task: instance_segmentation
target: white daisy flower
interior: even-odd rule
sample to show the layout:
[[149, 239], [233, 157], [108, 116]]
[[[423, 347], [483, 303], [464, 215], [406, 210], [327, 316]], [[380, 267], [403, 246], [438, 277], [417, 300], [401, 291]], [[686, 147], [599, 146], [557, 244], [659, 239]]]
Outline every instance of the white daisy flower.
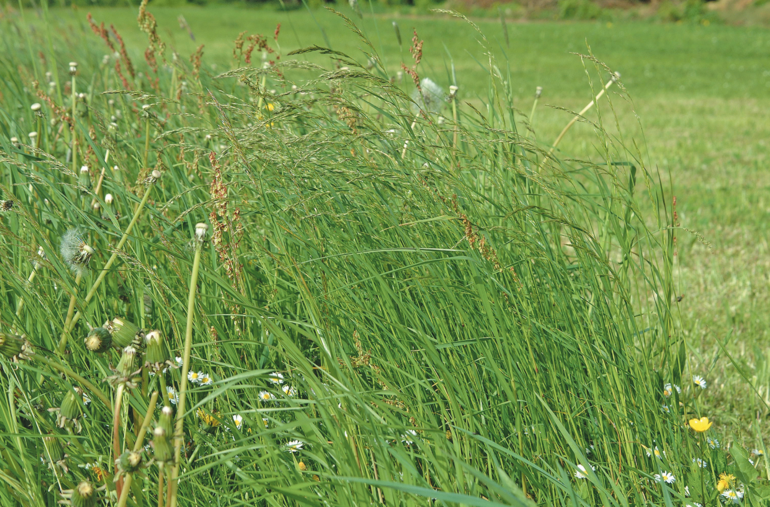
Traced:
[[259, 393], [259, 397], [261, 401], [270, 401], [275, 400], [275, 396], [271, 393], [267, 391], [262, 391]]
[[291, 453], [295, 453], [301, 450], [302, 450], [304, 443], [298, 440], [293, 440], [295, 441], [288, 442], [286, 445], [286, 450]]
[[743, 496], [743, 492], [737, 490], [729, 489], [724, 491], [721, 495], [726, 501], [731, 501], [735, 504], [739, 504]]
[[272, 383], [278, 385], [283, 384], [283, 375], [277, 372], [274, 372], [269, 375], [268, 380]]
[[200, 379], [201, 373], [199, 372], [191, 371], [189, 372], [188, 373], [188, 380], [194, 384], [196, 384], [200, 383]]
[[694, 375], [692, 378], [693, 384], [701, 388], [702, 389], [706, 389], [707, 385], [707, 383], [703, 377], [699, 375]]
[[694, 503], [692, 504], [686, 504], [686, 506], [684, 507], [703, 507], [702, 504], [698, 503]]
[[179, 368], [182, 368], [183, 364], [183, 358], [179, 356], [176, 356], [175, 359], [176, 366]]
[[292, 397], [296, 395], [296, 389], [291, 386], [287, 385], [281, 386], [284, 393], [284, 394], [290, 397]]
[[652, 457], [653, 455], [658, 459], [663, 459], [661, 458], [665, 456], [665, 451], [660, 451], [656, 445], [654, 449], [645, 448], [647, 456], [648, 457]]
[[747, 459], [753, 467], [754, 464], [755, 466], [755, 462], [752, 459], [748, 458]]
[[177, 393], [173, 387], [171, 386], [167, 386], [167, 391], [169, 399], [171, 403], [176, 405], [179, 401], [179, 397]]
[[664, 471], [660, 474], [656, 474], [654, 475], [654, 479], [658, 482], [662, 481], [667, 483], [668, 484], [673, 484], [676, 480], [674, 475], [669, 472]]
[[664, 413], [670, 413], [670, 410], [668, 406], [664, 404], [663, 406], [662, 404], [661, 411]]
[[265, 427], [266, 428], [268, 428], [269, 424], [269, 419], [263, 417], [262, 420]]
[[700, 458], [693, 458], [692, 461], [694, 463], [699, 467], [701, 468], [705, 468], [708, 466], [707, 462]]
[[85, 406], [88, 406], [91, 402], [91, 401], [90, 397], [86, 394], [84, 393], [82, 396], [83, 402]]
[[670, 383], [666, 383], [664, 386], [663, 393], [665, 397], [670, 397], [673, 393], [673, 389], [676, 389], [677, 393], [681, 395], [681, 389], [680, 387], [676, 385], [671, 386], [673, 385]]
[[713, 439], [709, 437], [705, 437], [708, 444], [711, 449], [716, 449], [720, 447], [720, 443], [717, 439]]
[[751, 452], [752, 455], [759, 457], [764, 455], [764, 453], [762, 450], [758, 449], [753, 449]]
[[200, 372], [199, 375], [199, 382], [201, 386], [206, 386], [211, 385], [213, 381], [209, 374]]
[[242, 427], [243, 423], [243, 419], [241, 415], [237, 414], [236, 414], [232, 416], [235, 423], [237, 429], [240, 430]]
[[[586, 468], [581, 464], [579, 464], [578, 466], [577, 464], [577, 469], [574, 474], [577, 479], [585, 479], [588, 477]], [[595, 471], [595, 467], [591, 466], [592, 470]]]
[[688, 497], [690, 496], [689, 486], [685, 486], [685, 496]]

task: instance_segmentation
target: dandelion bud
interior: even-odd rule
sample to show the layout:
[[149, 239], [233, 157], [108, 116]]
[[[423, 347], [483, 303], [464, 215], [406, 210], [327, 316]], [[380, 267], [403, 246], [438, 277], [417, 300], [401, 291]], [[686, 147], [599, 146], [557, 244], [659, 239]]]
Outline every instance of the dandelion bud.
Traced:
[[168, 406], [164, 406], [161, 410], [161, 414], [159, 418], [159, 427], [163, 428], [166, 432], [168, 434], [172, 433], [173, 421], [173, 412], [172, 408]]
[[112, 194], [109, 194], [109, 193], [105, 195], [105, 203], [109, 205], [113, 203], [113, 198]]
[[132, 473], [138, 471], [142, 464], [142, 457], [141, 453], [137, 452], [130, 451], [126, 451], [116, 460], [119, 468], [121, 472], [126, 473]]
[[135, 347], [129, 345], [123, 349], [122, 355], [117, 367], [118, 374], [125, 378], [128, 378], [134, 375], [137, 370], [137, 359], [138, 353]]
[[40, 103], [33, 103], [31, 106], [31, 110], [36, 113], [40, 111], [42, 107]]
[[157, 371], [166, 367], [166, 363], [170, 363], [170, 355], [164, 343], [163, 337], [158, 330], [149, 331], [145, 336], [145, 364], [150, 366], [153, 370]]
[[62, 448], [60, 439], [53, 436], [47, 436], [43, 439], [48, 452], [50, 457], [51, 463], [56, 463], [62, 461], [64, 458], [64, 453]]
[[78, 485], [72, 492], [71, 503], [72, 507], [95, 507], [97, 504], [96, 490], [92, 484], [88, 481], [81, 481]]
[[460, 89], [455, 85], [451, 85], [449, 88], [449, 98], [452, 99], [456, 96], [457, 92]]
[[67, 421], [75, 420], [79, 417], [82, 411], [82, 390], [75, 388], [75, 391], [70, 390], [65, 394], [60, 406], [60, 417]]
[[18, 148], [19, 142], [18, 138], [16, 137], [12, 137], [11, 136], [10, 141], [13, 146]]
[[28, 136], [30, 139], [30, 143], [33, 144], [34, 144], [38, 135], [37, 132], [33, 131], [28, 134]]
[[535, 97], [536, 99], [540, 98], [541, 94], [542, 94], [543, 88], [542, 86], [537, 86], [539, 87], [536, 87]]
[[[300, 461], [297, 466], [298, 466], [298, 469], [303, 472], [307, 470], [307, 466], [305, 465], [303, 461]], [[395, 22], [394, 23], [395, 25]]]
[[76, 62], [70, 62], [69, 65], [69, 69], [70, 75], [72, 75], [74, 76], [77, 72], [78, 63]]
[[24, 338], [12, 334], [0, 333], [0, 355], [1, 355], [9, 359], [19, 360], [17, 359], [29, 359], [33, 353], [31, 346]]
[[89, 168], [85, 165], [81, 167], [79, 174], [79, 184], [81, 192], [85, 192], [90, 186], [91, 181], [90, 180]]
[[111, 333], [113, 342], [116, 347], [123, 348], [128, 346], [134, 343], [140, 330], [136, 325], [131, 322], [121, 318], [115, 318], [105, 323], [104, 327]]
[[112, 346], [112, 337], [109, 331], [102, 327], [92, 329], [88, 336], [84, 340], [87, 349], [93, 352], [100, 353], [106, 352]]
[[173, 457], [172, 449], [168, 441], [167, 432], [163, 427], [159, 426], [155, 428], [153, 433], [154, 437], [153, 440], [154, 456], [155, 460], [161, 463], [171, 462]]
[[94, 253], [94, 249], [85, 243], [83, 235], [79, 229], [75, 228], [67, 231], [63, 237], [60, 248], [60, 252], [64, 260], [73, 272], [82, 276], [87, 271], [88, 265]]
[[154, 183], [161, 178], [162, 174], [159, 170], [153, 170], [148, 180], [150, 184]]
[[201, 242], [205, 240], [207, 229], [207, 224], [203, 223], [197, 223], [195, 229], [195, 236], [197, 241]]

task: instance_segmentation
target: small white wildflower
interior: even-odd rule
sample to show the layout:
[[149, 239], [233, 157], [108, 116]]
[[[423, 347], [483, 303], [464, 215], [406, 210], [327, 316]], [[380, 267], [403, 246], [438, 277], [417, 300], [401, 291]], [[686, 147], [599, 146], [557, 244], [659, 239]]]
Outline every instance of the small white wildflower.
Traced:
[[417, 434], [416, 430], [410, 430], [406, 430], [406, 431], [404, 435], [402, 435], [402, 442], [406, 445], [411, 445], [413, 442], [412, 438], [416, 438]]
[[721, 495], [726, 501], [731, 501], [735, 504], [739, 504], [743, 496], [743, 492], [738, 490], [729, 489], [725, 491]]
[[702, 468], [706, 468], [708, 464], [707, 463], [707, 462], [700, 458], [693, 458], [692, 461], [694, 463], [699, 467]]
[[183, 364], [183, 358], [179, 356], [176, 356], [175, 358], [175, 362], [178, 368], [181, 368]]
[[[577, 464], [577, 469], [575, 472], [575, 477], [578, 479], [585, 479], [588, 477], [586, 468], [581, 464], [579, 464], [578, 466]], [[591, 466], [592, 470], [595, 471], [595, 467]]]
[[272, 383], [278, 385], [283, 384], [284, 380], [282, 379], [284, 378], [282, 374], [276, 372], [272, 372], [268, 378], [268, 380]]
[[681, 389], [680, 387], [676, 385], [671, 386], [673, 385], [670, 383], [666, 383], [664, 386], [663, 393], [665, 397], [670, 397], [673, 393], [673, 389], [676, 389], [677, 393], [681, 395]]
[[705, 437], [708, 444], [711, 449], [716, 449], [720, 447], [720, 443], [717, 439], [713, 439], [709, 437]]
[[270, 401], [275, 400], [275, 396], [271, 393], [267, 391], [260, 391], [259, 396], [260, 400], [265, 401]]
[[243, 423], [243, 419], [241, 415], [237, 414], [233, 415], [233, 417], [235, 424], [237, 429], [240, 430], [242, 427]]
[[200, 379], [201, 373], [199, 372], [191, 371], [189, 372], [188, 373], [188, 380], [194, 384], [196, 384], [200, 383]]
[[288, 442], [286, 445], [286, 450], [291, 453], [295, 453], [301, 450], [302, 450], [304, 443], [298, 440], [293, 440], [295, 441]]
[[91, 399], [90, 398], [87, 394], [83, 393], [82, 397], [84, 405], [87, 406], [91, 403]]
[[296, 395], [297, 391], [294, 387], [288, 385], [284, 385], [283, 387], [282, 385], [282, 390], [286, 396], [292, 397]]
[[266, 428], [268, 428], [269, 424], [269, 419], [264, 417], [263, 416], [262, 420], [265, 427]]
[[208, 386], [212, 384], [212, 379], [208, 373], [199, 372], [199, 382], [201, 386]]
[[693, 384], [701, 388], [702, 389], [706, 389], [707, 385], [707, 383], [703, 377], [699, 375], [694, 375], [692, 378]]
[[662, 481], [667, 483], [668, 484], [673, 484], [676, 480], [674, 475], [669, 472], [665, 471], [660, 474], [656, 474], [654, 475], [654, 479], [658, 482]]
[[670, 413], [670, 410], [668, 406], [664, 404], [664, 405], [661, 406], [661, 411], [664, 413]]
[[179, 402], [179, 397], [177, 393], [173, 387], [171, 386], [167, 386], [167, 392], [169, 397], [169, 401], [173, 404], [175, 405]]
[[653, 455], [658, 459], [662, 459], [663, 456], [665, 456], [665, 451], [660, 451], [658, 447], [656, 446], [655, 445], [654, 449], [645, 448], [647, 456], [648, 457], [652, 457]]
[[751, 452], [752, 455], [759, 457], [764, 455], [764, 453], [762, 450], [758, 449], [753, 449]]

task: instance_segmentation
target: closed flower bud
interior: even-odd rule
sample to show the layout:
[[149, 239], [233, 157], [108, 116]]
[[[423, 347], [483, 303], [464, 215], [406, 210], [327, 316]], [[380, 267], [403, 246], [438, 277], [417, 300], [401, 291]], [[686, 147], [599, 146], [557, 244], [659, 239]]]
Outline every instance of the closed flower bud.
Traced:
[[173, 458], [173, 452], [167, 437], [167, 433], [165, 429], [159, 426], [155, 428], [153, 433], [154, 437], [153, 439], [154, 457], [156, 461], [163, 463], [171, 462]]
[[161, 333], [156, 329], [145, 334], [145, 364], [149, 366], [156, 371], [161, 370], [167, 367], [167, 363], [170, 363], [170, 355], [166, 347]]
[[70, 390], [65, 394], [60, 407], [60, 416], [65, 420], [62, 422], [72, 421], [76, 420], [82, 412], [82, 407], [83, 403], [82, 398], [82, 390], [75, 388], [75, 391]]
[[302, 460], [298, 464], [298, 469], [303, 472], [307, 470], [307, 467]]
[[113, 320], [106, 323], [104, 327], [111, 332], [113, 343], [116, 347], [123, 348], [133, 344], [140, 332], [140, 329], [133, 323], [122, 318], [114, 318]]
[[137, 452], [129, 451], [125, 451], [119, 458], [117, 461], [118, 466], [121, 472], [128, 473], [132, 473], [137, 471], [141, 467], [142, 463], [142, 457], [141, 453]]
[[92, 484], [88, 481], [81, 481], [72, 493], [71, 502], [72, 507], [95, 507], [97, 504], [96, 490]]
[[112, 337], [109, 331], [102, 327], [92, 329], [88, 336], [84, 340], [87, 349], [92, 352], [103, 353], [110, 349], [112, 342]]
[[163, 428], [166, 432], [168, 434], [172, 433], [173, 417], [173, 410], [168, 406], [164, 406], [161, 410], [161, 414], [159, 418], [159, 427]]
[[60, 439], [53, 436], [47, 436], [43, 439], [48, 452], [48, 454], [50, 457], [51, 463], [55, 464], [60, 461], [64, 459], [64, 453], [61, 444]]
[[24, 340], [18, 336], [10, 334], [0, 333], [0, 354], [10, 359], [14, 358], [21, 354], [24, 343]]
[[201, 241], [205, 240], [207, 229], [207, 224], [205, 223], [198, 223], [195, 228], [195, 232], [196, 240]]
[[42, 106], [41, 105], [40, 103], [33, 103], [31, 106], [31, 110], [36, 113], [40, 111]]
[[78, 181], [81, 192], [86, 192], [90, 188], [91, 184], [90, 175], [88, 166], [83, 166], [81, 167], [79, 175], [79, 181]]
[[137, 349], [129, 345], [123, 349], [122, 355], [117, 367], [117, 371], [119, 375], [125, 378], [131, 378], [136, 372], [138, 363], [137, 358], [138, 354]]

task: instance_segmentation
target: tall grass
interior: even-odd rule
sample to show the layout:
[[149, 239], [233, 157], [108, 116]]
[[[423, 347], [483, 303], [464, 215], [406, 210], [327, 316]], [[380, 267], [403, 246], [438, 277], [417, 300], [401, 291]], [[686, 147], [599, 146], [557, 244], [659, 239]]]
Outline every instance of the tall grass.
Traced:
[[[232, 69], [216, 75], [201, 55], [177, 55], [159, 36], [153, 18], [141, 7], [140, 21], [150, 40], [144, 63], [122, 49], [118, 33], [101, 32], [112, 47], [104, 58], [99, 36], [30, 29], [23, 13], [5, 12], [0, 110], [3, 216], [0, 280], [2, 333], [27, 339], [34, 355], [2, 347], [2, 505], [50, 505], [90, 480], [100, 504], [139, 505], [428, 505], [666, 505], [717, 502], [719, 473], [735, 474], [728, 487], [756, 503], [768, 493], [745, 455], [711, 446], [683, 423], [702, 414], [673, 309], [676, 216], [638, 144], [608, 134], [602, 125], [615, 122], [610, 93], [580, 119], [595, 126], [596, 156], [577, 161], [533, 137], [533, 126], [512, 101], [510, 72], [488, 56], [488, 98], [480, 105], [453, 98], [428, 104], [407, 75], [400, 81], [359, 31], [366, 54], [360, 59], [315, 46], [282, 56], [276, 39], [237, 37]], [[140, 358], [131, 369], [124, 351], [91, 352], [83, 339], [115, 317], [136, 323]], [[60, 255], [62, 237], [73, 227], [94, 253], [86, 271]], [[595, 96], [614, 74], [589, 54], [582, 57]], [[143, 338], [156, 329], [169, 362], [157, 365]], [[142, 471], [114, 460], [131, 449], [142, 450]], [[302, 60], [309, 51], [329, 55], [326, 67]], [[80, 388], [91, 403], [61, 402]], [[175, 432], [160, 407], [178, 408]], [[425, 77], [418, 62], [404, 62], [417, 80]], [[676, 476], [671, 484], [659, 480], [664, 471]]]

